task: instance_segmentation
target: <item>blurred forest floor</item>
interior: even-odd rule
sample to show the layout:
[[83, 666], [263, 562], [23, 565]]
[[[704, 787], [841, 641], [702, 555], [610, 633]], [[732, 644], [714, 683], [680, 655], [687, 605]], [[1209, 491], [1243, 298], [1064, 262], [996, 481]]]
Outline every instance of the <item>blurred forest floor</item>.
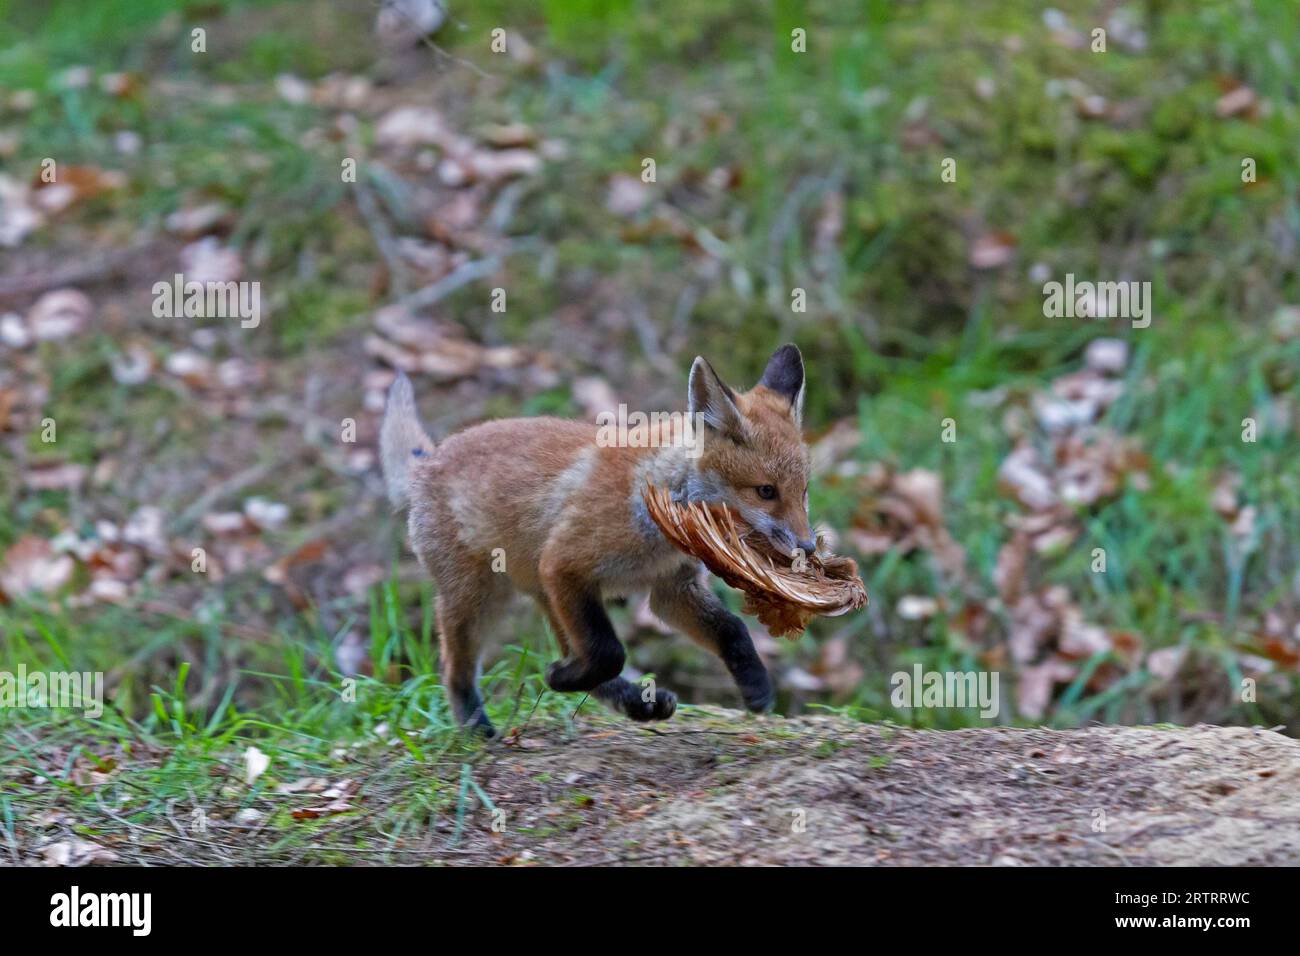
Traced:
[[[799, 643], [754, 635], [778, 682], [784, 714], [829, 707], [849, 717], [939, 728], [986, 726], [974, 710], [896, 708], [888, 676], [899, 670], [995, 670], [1006, 675], [1000, 723], [1225, 723], [1296, 726], [1300, 643], [1300, 483], [1295, 465], [1300, 414], [1296, 69], [1300, 46], [1287, 4], [1094, 3], [1061, 14], [1039, 3], [771, 4], [760, 18], [743, 2], [458, 4], [432, 45], [392, 50], [373, 36], [374, 2], [0, 3], [0, 666], [104, 671], [116, 708], [98, 720], [8, 710], [0, 821], [16, 847], [15, 806], [61, 804], [99, 814], [105, 784], [155, 822], [197, 802], [256, 810], [260, 789], [221, 796], [227, 767], [257, 745], [284, 779], [336, 777], [336, 749], [381, 735], [417, 763], [477, 752], [452, 731], [437, 678], [430, 591], [383, 499], [373, 454], [383, 393], [396, 368], [408, 368], [435, 436], [491, 416], [683, 408], [690, 359], [704, 353], [732, 384], [749, 385], [776, 344], [796, 340], [809, 364], [807, 424], [816, 467], [811, 512], [862, 565], [873, 605], [863, 614], [821, 622]], [[555, 646], [530, 608], [520, 607], [484, 680], [498, 726], [575, 734], [595, 705], [544, 693], [540, 675]], [[630, 602], [615, 615], [635, 667], [692, 702], [736, 702], [722, 667]], [[1069, 274], [1096, 281], [1152, 281], [1153, 323], [1044, 317], [1043, 283]], [[174, 275], [261, 282], [263, 320], [156, 318], [152, 288]], [[398, 833], [463, 815], [469, 797], [454, 772], [413, 786], [379, 816]], [[356, 704], [337, 700], [344, 676], [361, 681]], [[1107, 52], [1089, 49], [1094, 20], [1108, 29]], [[808, 53], [790, 52], [792, 29], [807, 29]], [[656, 159], [656, 183], [641, 182], [644, 158]], [[55, 184], [40, 178], [46, 158], [62, 171]]]

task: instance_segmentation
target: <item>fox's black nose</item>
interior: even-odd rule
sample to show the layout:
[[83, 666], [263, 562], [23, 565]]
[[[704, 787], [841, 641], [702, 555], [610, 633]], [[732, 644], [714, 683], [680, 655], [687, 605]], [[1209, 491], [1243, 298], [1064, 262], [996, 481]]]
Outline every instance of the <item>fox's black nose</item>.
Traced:
[[779, 537], [774, 538], [774, 542], [778, 547], [788, 551], [797, 549], [807, 557], [816, 552], [816, 541], [815, 537], [803, 538], [799, 537], [796, 533], [788, 529], [783, 529]]

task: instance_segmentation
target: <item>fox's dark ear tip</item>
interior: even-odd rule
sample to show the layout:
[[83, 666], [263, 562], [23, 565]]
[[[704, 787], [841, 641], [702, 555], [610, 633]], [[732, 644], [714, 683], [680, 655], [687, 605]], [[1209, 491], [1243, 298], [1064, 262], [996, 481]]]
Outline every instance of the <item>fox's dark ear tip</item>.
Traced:
[[769, 360], [759, 384], [788, 398], [792, 403], [796, 402], [804, 383], [804, 364], [798, 348], [791, 343], [782, 346], [775, 351]]

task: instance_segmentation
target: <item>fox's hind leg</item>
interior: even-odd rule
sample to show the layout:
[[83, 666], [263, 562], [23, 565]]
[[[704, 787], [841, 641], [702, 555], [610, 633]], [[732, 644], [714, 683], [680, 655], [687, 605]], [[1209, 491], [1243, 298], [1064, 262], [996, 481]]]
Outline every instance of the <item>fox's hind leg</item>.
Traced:
[[439, 591], [436, 602], [436, 610], [440, 644], [440, 664], [444, 688], [456, 719], [460, 724], [494, 736], [495, 731], [486, 714], [478, 686], [483, 632], [497, 618], [509, 595], [509, 587], [503, 575], [493, 573], [489, 565], [485, 564], [442, 569], [444, 573], [435, 573]]
[[775, 700], [775, 694], [769, 675], [758, 654], [744, 622], [728, 610], [708, 586], [700, 580], [696, 568], [687, 568], [656, 584], [650, 594], [651, 609], [665, 622], [680, 629], [696, 642], [719, 656], [735, 681], [749, 710], [759, 712], [770, 710]]

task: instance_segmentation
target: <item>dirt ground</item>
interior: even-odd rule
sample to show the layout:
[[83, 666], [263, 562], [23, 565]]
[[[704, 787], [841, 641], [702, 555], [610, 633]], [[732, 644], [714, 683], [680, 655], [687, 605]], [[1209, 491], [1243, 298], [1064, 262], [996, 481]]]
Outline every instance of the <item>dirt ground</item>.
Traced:
[[[573, 716], [526, 719], [500, 739], [429, 762], [415, 760], [391, 741], [348, 751], [335, 792], [307, 780], [249, 795], [239, 787], [206, 803], [207, 824], [196, 830], [192, 810], [181, 801], [152, 823], [107, 796], [70, 812], [47, 812], [32, 820], [23, 852], [29, 862], [59, 865], [786, 865], [1300, 865], [1300, 742], [1268, 730], [1215, 726], [1135, 728], [1106, 725], [1074, 730], [991, 728], [927, 732], [830, 716], [763, 717], [715, 707], [683, 706], [670, 721], [652, 725], [631, 723], [587, 704]], [[142, 752], [117, 773], [131, 777], [149, 757]], [[411, 817], [413, 801], [428, 810]], [[228, 773], [216, 764], [202, 773]]]
[[747, 719], [735, 711], [691, 707], [654, 728], [604, 721], [570, 739], [553, 731], [500, 745], [482, 768], [485, 790], [506, 816], [505, 833], [474, 829], [466, 833], [465, 855], [501, 862], [646, 864], [1273, 865], [1300, 864], [1300, 742], [1269, 731], [1235, 727], [1039, 729], [906, 730], [827, 717]]

